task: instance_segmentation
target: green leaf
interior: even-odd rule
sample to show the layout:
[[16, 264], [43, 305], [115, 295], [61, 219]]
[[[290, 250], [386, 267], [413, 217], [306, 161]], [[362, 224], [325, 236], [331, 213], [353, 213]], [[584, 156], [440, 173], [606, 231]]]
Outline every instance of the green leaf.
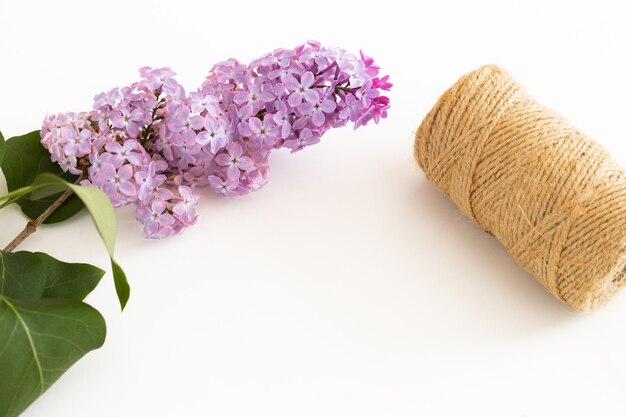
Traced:
[[34, 299], [45, 298], [68, 299], [82, 301], [97, 285], [104, 274], [103, 270], [91, 265], [80, 263], [68, 263], [60, 261], [42, 252], [30, 252], [22, 251], [13, 253], [0, 251], [0, 294], [15, 299]]
[[88, 352], [100, 347], [105, 340], [106, 328], [104, 320], [98, 311], [83, 302], [71, 300], [42, 299], [38, 300], [15, 300], [0, 294], [0, 415], [4, 417], [14, 417], [19, 415], [70, 367]]
[[57, 177], [48, 174], [44, 174], [38, 178], [45, 183], [56, 183], [65, 186], [73, 191], [82, 201], [87, 208], [99, 233], [103, 240], [108, 251], [111, 256], [113, 255], [117, 228], [116, 223], [115, 211], [107, 195], [95, 186], [81, 186], [68, 183]]
[[37, 177], [30, 186], [18, 189], [4, 196], [0, 197], [0, 201], [7, 200], [51, 186], [60, 185], [73, 191], [75, 195], [79, 197], [88, 210], [110, 256], [111, 263], [115, 286], [119, 301], [123, 310], [130, 296], [130, 289], [125, 274], [113, 258], [116, 233], [116, 219], [114, 210], [107, 196], [99, 188], [92, 186], [80, 186], [69, 183], [58, 177], [51, 174], [44, 173]]
[[16, 416], [38, 397], [72, 365], [88, 352], [101, 346], [105, 340], [106, 326], [103, 318], [96, 310], [81, 301], [97, 284], [104, 272], [92, 265], [64, 263], [44, 253], [20, 252], [12, 253], [0, 251], [0, 416]]
[[74, 192], [82, 201], [88, 210], [110, 256], [116, 291], [123, 310], [130, 296], [130, 289], [125, 274], [113, 258], [117, 226], [114, 209], [110, 202], [109, 198], [99, 189], [93, 186], [80, 186], [68, 183], [61, 179], [48, 174], [42, 174], [36, 182], [40, 181], [46, 184], [56, 183], [63, 184]]
[[[4, 144], [4, 158], [0, 158], [0, 165], [4, 173], [7, 184], [8, 191], [11, 192], [30, 185], [42, 173], [49, 173], [57, 175], [70, 182], [74, 182], [76, 177], [68, 173], [63, 173], [59, 166], [50, 160], [50, 154], [41, 144], [39, 131], [34, 131], [27, 134], [10, 138]], [[59, 197], [58, 193], [41, 196], [34, 196], [27, 192], [15, 201], [20, 207], [25, 215], [32, 219], [36, 218], [42, 213]], [[83, 204], [78, 197], [72, 196], [57, 209], [51, 216], [46, 219], [45, 223], [56, 223], [66, 220], [82, 210]]]
[[1, 165], [5, 152], [5, 147], [6, 149], [5, 141], [4, 137], [0, 131], [0, 163]]
[[91, 265], [82, 263], [68, 263], [60, 261], [42, 252], [36, 252], [35, 254], [42, 262], [46, 279], [41, 298], [69, 299], [81, 301], [97, 286], [105, 272], [101, 269]]
[[122, 310], [124, 309], [127, 303], [130, 296], [130, 288], [126, 276], [124, 272], [117, 262], [111, 257], [111, 263], [115, 286], [117, 295], [121, 305]]
[[44, 264], [41, 258], [30, 252], [19, 252], [13, 253], [0, 251], [0, 294], [17, 299], [36, 299], [40, 298], [44, 291], [47, 281]]

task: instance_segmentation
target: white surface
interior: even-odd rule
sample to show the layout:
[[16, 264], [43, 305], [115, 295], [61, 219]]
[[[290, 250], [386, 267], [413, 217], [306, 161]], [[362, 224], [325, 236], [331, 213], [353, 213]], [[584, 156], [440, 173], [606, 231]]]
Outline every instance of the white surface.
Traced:
[[[119, 313], [110, 274], [88, 299], [108, 320], [108, 338], [103, 348], [88, 355], [61, 378], [24, 416], [158, 416], [284, 416], [626, 416], [626, 293], [591, 315], [577, 315], [553, 299], [533, 278], [516, 265], [499, 244], [464, 217], [427, 182], [412, 159], [412, 134], [439, 95], [463, 74], [485, 63], [499, 63], [521, 81], [534, 96], [557, 110], [610, 149], [616, 158], [626, 164], [624, 129], [626, 73], [624, 12], [615, 3], [523, 1], [509, 4], [500, 1], [375, 3], [326, 1], [306, 2], [187, 2], [183, 1], [31, 2], [0, 0], [0, 127], [7, 138], [38, 128], [46, 112], [89, 109], [94, 93], [135, 81], [140, 65], [171, 65], [188, 90], [200, 84], [212, 63], [234, 55], [243, 61], [280, 46], [290, 47], [310, 38], [373, 55], [394, 83], [390, 116], [378, 126], [355, 131], [345, 128], [328, 133], [321, 144], [294, 155], [279, 151], [273, 155], [270, 185], [251, 196], [228, 200], [203, 192], [198, 224], [180, 237], [155, 242], [144, 240], [131, 210], [119, 210], [118, 258], [132, 283], [132, 296], [126, 311]], [[46, 251], [64, 260], [89, 262], [106, 268], [107, 259], [87, 216], [82, 215], [64, 224], [40, 229], [21, 249]], [[23, 227], [24, 218], [13, 208], [1, 212], [0, 241], [7, 242]]]

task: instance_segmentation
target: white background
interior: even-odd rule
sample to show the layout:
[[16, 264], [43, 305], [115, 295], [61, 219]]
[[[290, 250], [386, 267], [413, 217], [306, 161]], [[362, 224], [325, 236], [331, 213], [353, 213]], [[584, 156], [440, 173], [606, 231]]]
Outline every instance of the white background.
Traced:
[[[397, 2], [183, 1], [35, 2], [0, 0], [0, 127], [6, 138], [38, 128], [46, 113], [90, 109], [94, 93], [134, 82], [140, 65], [172, 66], [188, 90], [197, 88], [214, 62], [233, 56], [245, 62], [276, 47], [291, 47], [310, 38], [374, 56], [394, 83], [389, 119], [357, 131], [345, 127], [328, 133], [320, 144], [294, 155], [276, 151], [271, 160], [271, 181], [263, 190], [247, 197], [225, 199], [202, 191], [199, 222], [183, 235], [163, 241], [145, 241], [131, 209], [120, 209], [117, 257], [131, 281], [132, 295], [126, 311], [120, 314], [110, 274], [88, 299], [108, 320], [108, 337], [104, 347], [83, 358], [23, 415], [27, 417], [118, 416], [312, 417], [317, 416], [626, 416], [626, 293], [590, 315], [578, 315], [556, 301], [509, 257], [503, 247], [467, 219], [428, 183], [412, 159], [413, 133], [438, 96], [463, 74], [485, 63], [498, 63], [510, 72], [535, 96], [610, 149], [616, 159], [626, 164], [625, 120], [626, 28], [619, 3], [523, 1]], [[20, 248], [45, 251], [63, 260], [88, 262], [107, 268], [107, 258], [87, 215], [81, 215], [63, 225], [43, 227]], [[26, 222], [16, 208], [0, 212], [2, 246], [14, 237]]]

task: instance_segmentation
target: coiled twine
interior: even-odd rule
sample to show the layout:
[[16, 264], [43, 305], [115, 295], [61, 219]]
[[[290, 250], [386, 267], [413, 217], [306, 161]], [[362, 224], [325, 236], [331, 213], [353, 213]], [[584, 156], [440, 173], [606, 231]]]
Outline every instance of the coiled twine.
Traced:
[[626, 172], [613, 161], [603, 147], [581, 133], [562, 117], [533, 100], [516, 81], [497, 66], [484, 66], [462, 77], [440, 99], [421, 124], [415, 138], [415, 157], [429, 180], [454, 201], [463, 212], [505, 245], [511, 255], [558, 299], [579, 311], [591, 310], [613, 295], [626, 281]]

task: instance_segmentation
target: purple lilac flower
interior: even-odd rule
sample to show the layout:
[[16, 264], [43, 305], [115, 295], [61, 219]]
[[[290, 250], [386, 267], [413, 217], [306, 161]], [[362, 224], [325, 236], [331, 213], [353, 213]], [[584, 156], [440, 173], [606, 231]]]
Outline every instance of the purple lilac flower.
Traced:
[[180, 197], [172, 209], [174, 216], [180, 220], [183, 224], [190, 225], [192, 224], [197, 220], [196, 209], [198, 201], [198, 197], [194, 195], [190, 187], [180, 186], [178, 189]]
[[118, 170], [112, 162], [104, 162], [99, 171], [98, 178], [94, 179], [94, 182], [99, 185], [111, 200], [115, 206], [123, 205], [127, 197], [133, 198], [136, 193], [136, 187], [132, 180], [134, 172], [132, 166], [128, 164], [121, 166]]
[[323, 126], [326, 121], [326, 114], [330, 114], [334, 112], [337, 106], [334, 100], [327, 99], [322, 99], [318, 97], [313, 101], [308, 101], [298, 106], [298, 112], [305, 116], [309, 116], [311, 118], [311, 122], [317, 127]]
[[297, 136], [285, 142], [285, 147], [290, 149], [294, 152], [303, 149], [304, 147], [312, 145], [318, 143], [320, 140], [318, 136], [313, 134], [313, 132], [309, 128], [305, 128], [299, 132]]
[[142, 164], [143, 154], [139, 152], [143, 149], [137, 140], [130, 139], [121, 144], [116, 142], [105, 145], [106, 150], [112, 157], [110, 158], [114, 165], [119, 166], [126, 162], [128, 162], [133, 165], [138, 166]]
[[143, 125], [145, 114], [143, 110], [139, 108], [133, 108], [122, 106], [120, 106], [113, 110], [109, 117], [110, 120], [113, 127], [127, 132], [129, 137], [136, 138], [139, 133], [141, 124]]
[[238, 194], [235, 191], [238, 183], [230, 179], [223, 179], [219, 177], [215, 176], [209, 176], [208, 180], [211, 187], [215, 192], [222, 194], [226, 196], [234, 196]]
[[226, 128], [222, 119], [218, 119], [211, 117], [207, 117], [204, 124], [204, 130], [197, 135], [195, 140], [199, 145], [208, 146], [211, 153], [215, 154], [221, 149], [225, 147], [228, 142], [228, 139], [226, 133]]
[[144, 225], [144, 232], [147, 237], [156, 238], [168, 237], [174, 233], [173, 226], [175, 222], [175, 218], [167, 210], [166, 202], [160, 199], [154, 199], [149, 206], [140, 206], [137, 212], [137, 217]]
[[278, 136], [279, 132], [272, 117], [273, 116], [267, 113], [262, 121], [257, 117], [252, 117], [249, 119], [247, 129], [244, 128], [244, 132], [247, 132], [250, 139], [250, 144], [255, 147], [269, 148], [273, 147]]
[[170, 68], [140, 68], [141, 79], [129, 86], [113, 89], [95, 96], [93, 109], [89, 112], [53, 115], [45, 118], [41, 132], [41, 141], [64, 171], [77, 175], [81, 184], [98, 186], [107, 194], [115, 206], [135, 203], [137, 218], [144, 226], [144, 232], [148, 238], [161, 238], [176, 234], [195, 223], [198, 200], [196, 188], [207, 187], [228, 197], [243, 195], [261, 188], [268, 182], [270, 153], [275, 149], [286, 148], [294, 152], [319, 142], [324, 133], [331, 128], [353, 123], [355, 129], [386, 117], [390, 99], [381, 93], [393, 87], [388, 76], [379, 77], [379, 68], [372, 59], [361, 52], [358, 56], [339, 48], [324, 48], [318, 42], [311, 41], [292, 49], [278, 49], [243, 65], [233, 58], [215, 65], [200, 88], [188, 94], [176, 81]]
[[239, 179], [242, 171], [247, 171], [254, 168], [254, 164], [251, 158], [243, 155], [243, 148], [239, 143], [233, 142], [227, 147], [226, 151], [215, 156], [215, 161], [218, 165], [227, 169], [227, 177], [235, 181]]
[[303, 100], [310, 102], [316, 102], [318, 99], [318, 94], [312, 87], [314, 83], [314, 75], [311, 71], [307, 71], [301, 75], [299, 81], [292, 75], [287, 76], [283, 81], [286, 88], [292, 92], [288, 97], [288, 102], [290, 106], [295, 107], [301, 104]]

